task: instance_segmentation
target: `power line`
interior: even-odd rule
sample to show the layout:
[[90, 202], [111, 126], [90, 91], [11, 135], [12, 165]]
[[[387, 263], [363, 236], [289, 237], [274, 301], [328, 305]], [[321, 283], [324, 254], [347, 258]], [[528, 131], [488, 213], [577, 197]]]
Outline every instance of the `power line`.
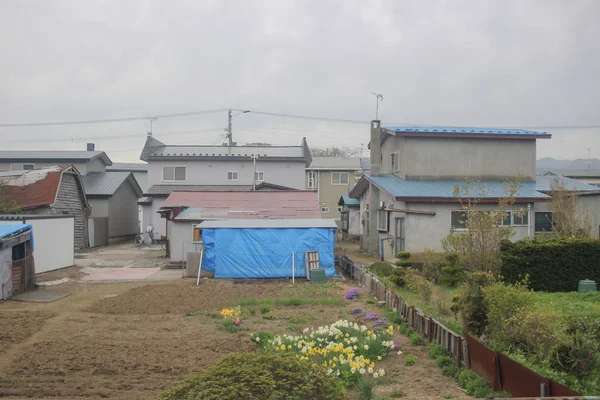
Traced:
[[0, 123], [0, 127], [24, 127], [47, 126], [76, 125], [96, 124], [116, 122], [122, 122], [140, 120], [145, 120], [159, 118], [173, 118], [196, 115], [200, 115], [217, 113], [227, 111], [227, 109], [217, 109], [213, 110], [196, 111], [183, 113], [162, 114], [156, 115], [132, 117], [119, 118], [105, 119], [87, 120], [71, 121], [49, 122], [21, 123]]

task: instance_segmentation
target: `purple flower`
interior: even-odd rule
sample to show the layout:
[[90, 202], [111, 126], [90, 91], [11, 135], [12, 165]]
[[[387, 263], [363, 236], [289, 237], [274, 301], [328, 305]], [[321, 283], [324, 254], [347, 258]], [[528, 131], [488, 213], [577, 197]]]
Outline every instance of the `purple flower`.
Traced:
[[393, 349], [394, 351], [398, 351], [401, 350], [401, 345], [397, 343], [393, 344]]
[[379, 332], [383, 330], [383, 327], [378, 325], [376, 326], [374, 326], [373, 329], [374, 332]]
[[352, 315], [357, 316], [363, 315], [365, 313], [364, 309], [357, 307], [351, 311], [351, 313]]
[[366, 320], [375, 320], [379, 318], [379, 316], [377, 314], [373, 313], [368, 313], [365, 317]]
[[377, 326], [386, 327], [390, 324], [385, 320], [381, 319], [377, 319], [377, 321], [375, 321], [374, 326]]
[[345, 297], [350, 300], [356, 300], [359, 296], [361, 293], [359, 289], [354, 288], [349, 290], [348, 290]]

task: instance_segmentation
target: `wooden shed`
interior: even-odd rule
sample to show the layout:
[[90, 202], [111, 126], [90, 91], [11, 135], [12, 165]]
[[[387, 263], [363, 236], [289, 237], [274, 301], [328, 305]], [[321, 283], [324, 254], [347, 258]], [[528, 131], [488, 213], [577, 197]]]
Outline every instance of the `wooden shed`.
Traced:
[[33, 253], [34, 240], [33, 235], [32, 226], [27, 224], [15, 224], [13, 225], [0, 225], [0, 299], [7, 299], [15, 294], [34, 289], [35, 285], [35, 267]]

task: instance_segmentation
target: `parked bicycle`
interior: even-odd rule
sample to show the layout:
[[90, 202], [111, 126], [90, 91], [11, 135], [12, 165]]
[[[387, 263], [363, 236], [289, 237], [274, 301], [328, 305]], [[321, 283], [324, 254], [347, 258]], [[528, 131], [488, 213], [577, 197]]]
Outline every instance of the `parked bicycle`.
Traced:
[[140, 234], [136, 235], [134, 242], [137, 247], [147, 246], [149, 247], [153, 247], [156, 245], [156, 241], [153, 237], [152, 231], [153, 233], [153, 228], [152, 226], [148, 226], [148, 227], [145, 232], [144, 232]]

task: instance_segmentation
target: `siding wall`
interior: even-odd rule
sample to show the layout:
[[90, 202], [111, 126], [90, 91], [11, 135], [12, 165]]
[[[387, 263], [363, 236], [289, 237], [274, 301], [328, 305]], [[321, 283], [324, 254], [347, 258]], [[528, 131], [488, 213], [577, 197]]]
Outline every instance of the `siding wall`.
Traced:
[[336, 171], [334, 172], [347, 172], [349, 175], [349, 183], [346, 185], [336, 185], [332, 184], [332, 171], [323, 170], [317, 171], [312, 171], [306, 170], [305, 187], [308, 191], [308, 172], [315, 172], [317, 176], [318, 198], [320, 207], [329, 207], [329, 212], [325, 213], [321, 213], [321, 218], [332, 218], [330, 219], [340, 220], [341, 216], [340, 212], [338, 210], [338, 202], [341, 196], [341, 195], [349, 193], [350, 188], [354, 187], [357, 180], [354, 176], [359, 176], [357, 171], [352, 170]]
[[137, 195], [133, 189], [130, 182], [127, 179], [116, 192], [107, 200], [108, 204], [109, 228], [109, 237], [117, 237], [138, 234], [138, 207], [137, 203], [138, 199]]

